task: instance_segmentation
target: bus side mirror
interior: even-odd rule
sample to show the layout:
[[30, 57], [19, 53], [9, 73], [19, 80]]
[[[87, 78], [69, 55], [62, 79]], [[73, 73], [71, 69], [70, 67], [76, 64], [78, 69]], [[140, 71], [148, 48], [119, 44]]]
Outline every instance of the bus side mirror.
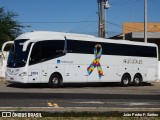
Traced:
[[22, 51], [24, 51], [22, 52], [26, 51], [29, 44], [29, 43], [34, 42], [36, 42], [36, 40], [29, 40], [25, 42], [24, 43]]
[[30, 42], [26, 41], [23, 46], [22, 52], [23, 50], [23, 52], [26, 51], [27, 47], [29, 43]]
[[5, 48], [7, 44], [13, 44], [15, 42], [13, 41], [8, 41], [4, 43], [3, 43], [2, 48], [2, 52], [4, 51], [4, 47]]

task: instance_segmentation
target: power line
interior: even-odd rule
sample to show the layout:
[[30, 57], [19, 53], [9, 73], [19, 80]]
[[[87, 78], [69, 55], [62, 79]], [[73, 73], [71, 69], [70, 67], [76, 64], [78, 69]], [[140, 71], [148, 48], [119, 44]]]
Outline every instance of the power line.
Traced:
[[[87, 20], [85, 21], [54, 21], [50, 22], [52, 21], [48, 22], [44, 22], [40, 21], [34, 22], [36, 21], [32, 22], [33, 21], [27, 22], [19, 22], [21, 23], [25, 24], [23, 23], [28, 24], [74, 24], [89, 23], [98, 23], [98, 21], [91, 21]], [[134, 27], [126, 26], [115, 23], [108, 21], [105, 22], [119, 28], [123, 28], [125, 29], [132, 30], [130, 29], [137, 31], [135, 32], [140, 32], [145, 30], [143, 29], [138, 29]], [[83, 29], [87, 27], [89, 26], [84, 26]], [[118, 31], [117, 33], [119, 33]]]
[[[96, 6], [95, 8], [91, 10], [90, 14], [85, 17], [84, 17], [83, 21], [84, 21], [88, 20], [86, 21], [91, 20], [96, 16], [94, 15], [98, 15], [96, 14], [97, 8]], [[85, 27], [86, 28], [91, 24], [89, 23], [88, 25], [88, 21], [87, 23], [80, 25], [78, 25], [71, 30], [81, 29]], [[96, 22], [95, 21], [95, 23], [96, 23]]]
[[128, 26], [120, 25], [119, 24], [108, 21], [105, 21], [108, 23], [121, 28], [128, 29], [128, 30], [133, 29], [138, 31], [142, 31], [143, 30], [132, 27]]
[[139, 0], [131, 0], [133, 1], [129, 0], [125, 0], [121, 1], [123, 0], [119, 1], [114, 1], [112, 0], [111, 3], [112, 6], [124, 6], [128, 5], [126, 6], [133, 4], [135, 4], [139, 2]]
[[[25, 24], [23, 23], [30, 24], [75, 24], [88, 23], [98, 23], [98, 21], [90, 21], [86, 20], [88, 21], [59, 21], [45, 22], [40, 21], [34, 22], [36, 21], [32, 22], [33, 21], [27, 22], [19, 22], [21, 23]], [[138, 29], [133, 27], [128, 26], [124, 26], [119, 24], [108, 21], [105, 22], [112, 25], [113, 25], [117, 27], [123, 28], [124, 27], [126, 29], [133, 29], [138, 31], [142, 31], [142, 29]]]

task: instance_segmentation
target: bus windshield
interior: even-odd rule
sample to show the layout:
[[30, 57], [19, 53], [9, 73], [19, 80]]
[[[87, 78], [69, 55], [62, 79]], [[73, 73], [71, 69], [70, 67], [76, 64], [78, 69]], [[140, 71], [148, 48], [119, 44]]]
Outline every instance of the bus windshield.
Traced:
[[24, 42], [28, 40], [29, 39], [21, 39], [19, 40], [15, 40], [14, 44], [11, 49], [9, 55], [7, 63], [7, 67], [17, 68], [18, 67], [24, 67], [26, 64], [30, 48], [31, 44], [28, 45], [30, 46], [28, 46], [26, 51], [22, 51]]

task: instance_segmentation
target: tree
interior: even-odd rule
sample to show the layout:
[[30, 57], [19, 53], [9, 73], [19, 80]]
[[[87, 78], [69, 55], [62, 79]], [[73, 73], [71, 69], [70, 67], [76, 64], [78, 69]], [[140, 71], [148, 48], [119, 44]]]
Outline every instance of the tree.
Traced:
[[24, 28], [24, 26], [20, 25], [20, 23], [14, 19], [16, 18], [14, 17], [18, 17], [17, 16], [14, 12], [10, 11], [6, 12], [4, 8], [2, 7], [0, 7], [0, 47], [2, 47], [2, 44], [7, 41], [14, 40], [18, 35], [22, 33], [22, 28]]

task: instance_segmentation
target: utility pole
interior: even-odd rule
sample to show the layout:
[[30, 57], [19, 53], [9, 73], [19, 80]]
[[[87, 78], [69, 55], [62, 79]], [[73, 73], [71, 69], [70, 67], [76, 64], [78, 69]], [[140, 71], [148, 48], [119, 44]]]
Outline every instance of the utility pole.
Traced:
[[109, 7], [108, 0], [97, 0], [98, 6], [98, 15], [99, 19], [98, 30], [98, 36], [102, 38], [106, 38], [107, 34], [106, 36], [106, 9], [110, 8]]
[[103, 31], [103, 27], [102, 14], [102, 0], [97, 0], [98, 4], [98, 15], [99, 19], [98, 30], [98, 37], [102, 37], [103, 39], [103, 34], [102, 36]]
[[147, 42], [147, 0], [144, 0], [144, 40], [146, 44]]

